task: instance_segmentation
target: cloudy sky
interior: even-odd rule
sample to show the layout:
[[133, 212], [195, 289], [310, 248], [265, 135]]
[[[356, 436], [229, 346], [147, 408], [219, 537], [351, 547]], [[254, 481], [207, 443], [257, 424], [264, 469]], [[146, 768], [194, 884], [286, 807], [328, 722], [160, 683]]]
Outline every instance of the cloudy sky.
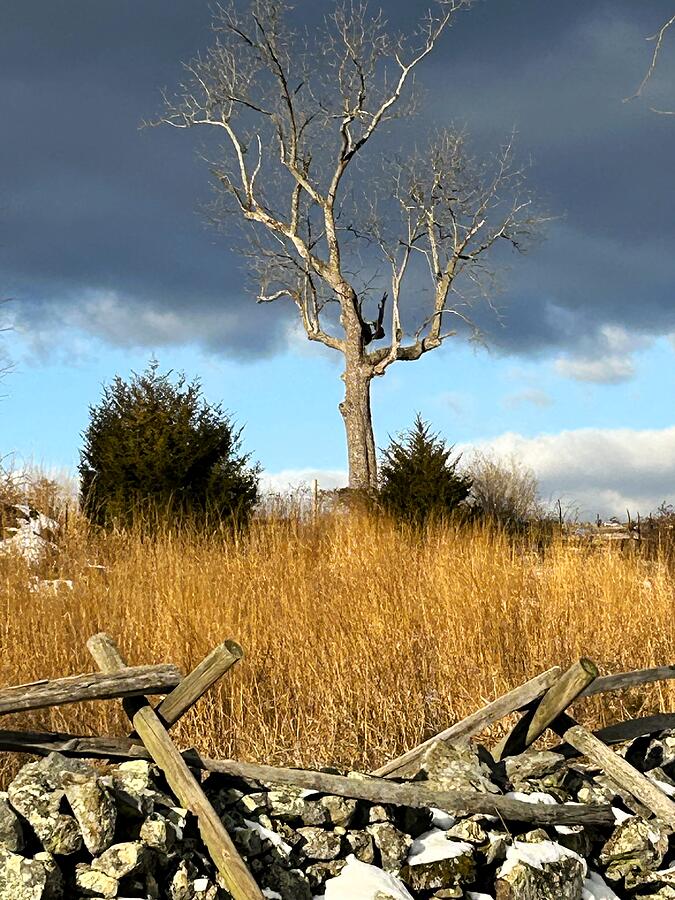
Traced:
[[[138, 127], [161, 109], [159, 90], [177, 84], [181, 62], [211, 43], [209, 3], [201, 0], [25, 0], [3, 8], [0, 47], [0, 294], [10, 299], [0, 313], [13, 330], [0, 337], [2, 349], [16, 365], [0, 389], [0, 453], [73, 469], [89, 405], [99, 399], [102, 382], [142, 369], [153, 353], [162, 365], [201, 376], [208, 399], [223, 402], [246, 427], [246, 443], [276, 485], [317, 473], [327, 487], [345, 477], [344, 437], [338, 410], [340, 360], [307, 344], [286, 307], [260, 307], [252, 301], [244, 265], [225, 239], [208, 228], [198, 210], [210, 197], [208, 173], [199, 160], [196, 133]], [[621, 102], [641, 80], [652, 47], [645, 40], [672, 11], [672, 0], [569, 0], [565, 4], [526, 0], [483, 0], [458, 20], [419, 75], [424, 93], [415, 139], [442, 125], [465, 127], [478, 153], [490, 153], [515, 127], [520, 154], [532, 160], [530, 182], [555, 219], [544, 242], [502, 272], [501, 321], [481, 317], [490, 338], [488, 349], [473, 349], [456, 340], [418, 363], [394, 367], [374, 387], [374, 408], [378, 443], [409, 425], [418, 410], [448, 439], [466, 448], [477, 445], [520, 458], [539, 474], [544, 497], [560, 498], [589, 515], [653, 509], [664, 499], [675, 501], [675, 432], [671, 400], [675, 387], [674, 118], [651, 114], [648, 107], [675, 105], [675, 33], [643, 100]], [[404, 25], [426, 9], [423, 0], [385, 0], [383, 6], [392, 23]], [[297, 0], [295, 13], [315, 27], [333, 2]], [[405, 150], [406, 126], [389, 138], [393, 147]]]

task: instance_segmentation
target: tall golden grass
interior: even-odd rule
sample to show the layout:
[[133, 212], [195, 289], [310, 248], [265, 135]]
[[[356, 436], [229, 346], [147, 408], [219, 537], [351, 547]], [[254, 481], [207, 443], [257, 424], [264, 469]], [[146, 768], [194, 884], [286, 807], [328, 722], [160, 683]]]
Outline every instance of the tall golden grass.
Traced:
[[[175, 729], [179, 742], [208, 754], [279, 764], [328, 764], [365, 769], [377, 766], [548, 667], [588, 655], [606, 672], [675, 662], [674, 579], [665, 562], [609, 547], [593, 548], [555, 540], [544, 549], [486, 528], [457, 530], [440, 524], [419, 535], [381, 519], [353, 515], [322, 518], [316, 525], [294, 521], [255, 522], [247, 534], [235, 537], [165, 532], [152, 537], [135, 534], [96, 535], [72, 520], [50, 576], [74, 579], [74, 590], [32, 592], [29, 570], [18, 560], [0, 559], [0, 597], [4, 607], [0, 635], [0, 684], [14, 684], [94, 669], [84, 646], [88, 636], [103, 629], [113, 635], [131, 664], [172, 661], [187, 671], [224, 637], [238, 640], [247, 656]], [[126, 727], [117, 702], [84, 704], [5, 719], [3, 725], [92, 733], [124, 733]], [[596, 726], [628, 716], [674, 708], [675, 688], [667, 684], [576, 705], [581, 720]], [[103, 573], [88, 564], [105, 565]]]

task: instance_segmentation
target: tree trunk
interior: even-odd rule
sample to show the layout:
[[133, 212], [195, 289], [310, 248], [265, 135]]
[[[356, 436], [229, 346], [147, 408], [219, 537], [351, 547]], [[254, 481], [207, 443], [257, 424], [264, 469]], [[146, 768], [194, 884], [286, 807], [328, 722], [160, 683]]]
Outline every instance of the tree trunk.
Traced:
[[339, 406], [345, 425], [348, 455], [349, 473], [349, 485], [350, 489], [365, 490], [374, 489], [377, 485], [377, 467], [374, 434], [372, 421], [370, 393], [372, 377], [372, 371], [362, 365], [352, 363], [347, 359], [345, 371], [342, 377], [345, 384], [345, 398]]

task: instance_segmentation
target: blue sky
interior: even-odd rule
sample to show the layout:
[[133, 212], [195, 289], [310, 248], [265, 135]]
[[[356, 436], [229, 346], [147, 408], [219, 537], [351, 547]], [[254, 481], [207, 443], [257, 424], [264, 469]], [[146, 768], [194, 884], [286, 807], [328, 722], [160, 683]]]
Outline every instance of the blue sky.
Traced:
[[[287, 309], [256, 306], [239, 259], [225, 239], [206, 228], [196, 209], [209, 195], [208, 172], [197, 162], [192, 136], [165, 130], [139, 131], [138, 123], [158, 110], [158, 89], [179, 79], [179, 63], [210, 42], [208, 4], [192, 0], [150, 0], [140, 7], [128, 0], [96, 10], [83, 0], [64, 3], [30, 0], [9, 10], [0, 41], [0, 114], [8, 129], [0, 151], [0, 281], [12, 330], [0, 336], [0, 346], [16, 366], [1, 384], [0, 453], [73, 469], [89, 404], [97, 402], [103, 382], [141, 370], [154, 353], [161, 365], [201, 377], [207, 399], [224, 404], [245, 427], [245, 443], [277, 486], [316, 474], [326, 486], [341, 481], [345, 468], [344, 434], [337, 408], [341, 395], [339, 358], [304, 341]], [[501, 279], [502, 322], [480, 312], [490, 349], [473, 349], [456, 338], [418, 363], [397, 364], [373, 388], [377, 444], [410, 424], [417, 410], [469, 456], [473, 445], [516, 454], [539, 475], [544, 496], [564, 496], [588, 514], [621, 512], [627, 503], [648, 511], [664, 499], [675, 500], [675, 438], [670, 400], [675, 386], [675, 272], [672, 158], [675, 147], [675, 123], [649, 112], [649, 104], [665, 106], [675, 93], [675, 48], [668, 46], [644, 101], [621, 102], [639, 82], [651, 47], [643, 41], [670, 13], [670, 1], [573, 0], [563, 6], [528, 0], [485, 0], [465, 15], [420, 77], [426, 92], [420, 118], [391, 134], [392, 146], [402, 151], [441, 123], [465, 126], [478, 153], [488, 153], [515, 127], [521, 155], [532, 156], [531, 184], [555, 217], [545, 242], [510, 262]], [[383, 4], [392, 19], [403, 23], [424, 10], [423, 2]], [[316, 17], [322, 9], [301, 2], [297, 9]]]

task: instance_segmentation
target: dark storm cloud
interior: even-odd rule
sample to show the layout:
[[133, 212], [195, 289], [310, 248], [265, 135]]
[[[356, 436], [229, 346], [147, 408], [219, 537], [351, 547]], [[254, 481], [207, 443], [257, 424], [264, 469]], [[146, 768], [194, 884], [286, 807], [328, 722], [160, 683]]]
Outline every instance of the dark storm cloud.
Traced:
[[[197, 343], [243, 355], [273, 352], [285, 339], [283, 308], [256, 307], [249, 297], [242, 264], [223, 239], [205, 228], [195, 209], [209, 198], [207, 172], [196, 160], [194, 135], [161, 129], [139, 131], [139, 122], [159, 110], [159, 88], [178, 82], [180, 62], [209, 43], [209, 5], [198, 0], [120, 0], [114, 4], [75, 0], [26, 0], [4, 9], [0, 39], [0, 116], [4, 126], [0, 152], [0, 260], [3, 293], [13, 295], [18, 320], [38, 337], [57, 333], [60, 325], [82, 329], [117, 344]], [[565, 4], [544, 4], [535, 0], [488, 0], [462, 18], [422, 74], [428, 93], [421, 125], [431, 129], [451, 122], [466, 124], [480, 151], [487, 151], [515, 126], [521, 150], [534, 157], [533, 183], [551, 211], [565, 217], [551, 228], [549, 240], [524, 260], [515, 260], [505, 282], [503, 327], [484, 323], [502, 349], [526, 353], [558, 348], [572, 350], [608, 323], [650, 335], [674, 331], [672, 286], [675, 282], [673, 257], [672, 160], [675, 138], [674, 120], [650, 115], [646, 103], [620, 103], [640, 79], [648, 50], [643, 40], [670, 11], [670, 0], [637, 5], [629, 0], [572, 0]], [[426, 4], [400, 1], [383, 3], [392, 21], [410, 19]], [[653, 91], [675, 84], [675, 55], [665, 55]]]

